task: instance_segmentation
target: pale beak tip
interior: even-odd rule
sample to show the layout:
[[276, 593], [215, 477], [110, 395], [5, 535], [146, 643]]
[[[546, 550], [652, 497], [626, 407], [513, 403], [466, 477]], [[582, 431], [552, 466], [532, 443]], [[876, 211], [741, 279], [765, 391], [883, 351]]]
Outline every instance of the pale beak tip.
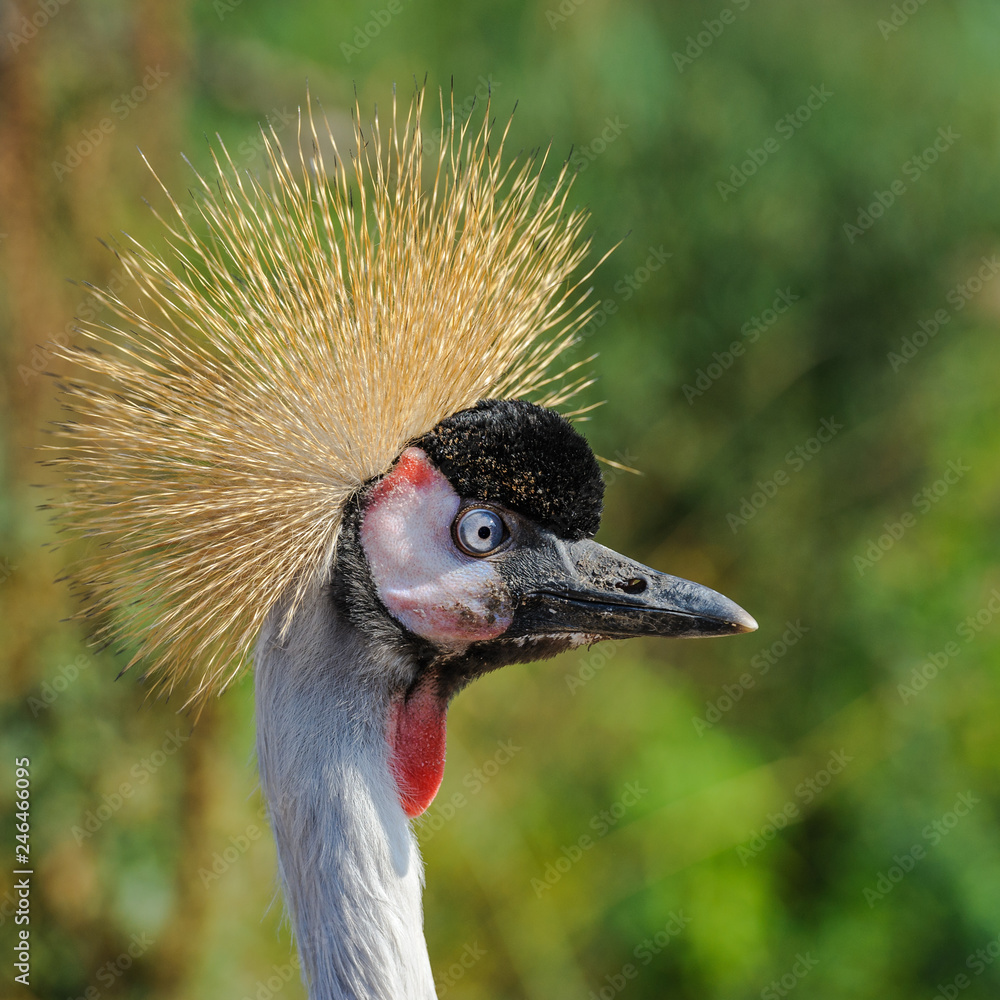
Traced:
[[736, 627], [738, 633], [747, 633], [756, 631], [759, 627], [758, 622], [749, 614], [737, 605], [736, 610], [737, 614], [733, 616], [734, 620], [733, 623]]

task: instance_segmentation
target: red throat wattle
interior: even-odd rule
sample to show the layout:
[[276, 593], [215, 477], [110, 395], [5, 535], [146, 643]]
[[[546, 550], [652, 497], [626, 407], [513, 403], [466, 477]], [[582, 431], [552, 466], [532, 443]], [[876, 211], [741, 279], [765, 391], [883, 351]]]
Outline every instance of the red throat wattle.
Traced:
[[390, 751], [390, 767], [397, 784], [400, 802], [407, 815], [412, 818], [421, 814], [429, 807], [439, 788], [443, 777], [445, 758], [447, 704], [435, 693], [433, 680], [423, 681], [404, 699], [393, 703], [390, 712], [387, 737]]

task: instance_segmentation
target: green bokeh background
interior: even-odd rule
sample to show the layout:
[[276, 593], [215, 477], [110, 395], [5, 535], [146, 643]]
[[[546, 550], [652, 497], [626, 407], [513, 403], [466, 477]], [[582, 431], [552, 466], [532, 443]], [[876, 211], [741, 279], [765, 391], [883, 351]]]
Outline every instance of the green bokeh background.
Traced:
[[[252, 770], [251, 684], [248, 678], [207, 710], [196, 728], [170, 704], [150, 702], [114, 653], [89, 650], [58, 576], [64, 557], [38, 504], [40, 428], [55, 416], [44, 344], [67, 330], [87, 299], [67, 278], [108, 283], [116, 262], [96, 239], [124, 230], [155, 244], [160, 233], [143, 199], [159, 196], [135, 149], [139, 145], [172, 191], [184, 189], [211, 155], [204, 133], [220, 135], [245, 168], [261, 171], [256, 124], [270, 114], [284, 142], [307, 83], [333, 121], [348, 122], [353, 101], [370, 110], [425, 76], [466, 111], [489, 83], [496, 116], [514, 115], [512, 149], [552, 145], [552, 167], [569, 155], [579, 170], [572, 198], [592, 211], [593, 260], [622, 241], [593, 279], [603, 307], [579, 353], [599, 352], [589, 401], [607, 400], [584, 428], [598, 452], [642, 469], [642, 477], [610, 473], [602, 542], [732, 595], [761, 621], [757, 634], [719, 642], [631, 642], [501, 671], [463, 693], [450, 711], [448, 772], [437, 802], [419, 828], [427, 866], [426, 929], [440, 996], [471, 998], [875, 998], [992, 997], [1000, 994], [1000, 751], [998, 505], [1000, 490], [1000, 281], [991, 262], [1000, 250], [1000, 7], [986, 0], [916, 3], [601, 0], [328, 2], [56, 0], [0, 4], [0, 324], [4, 365], [0, 577], [3, 658], [2, 996], [185, 998], [301, 997], [275, 888], [275, 860]], [[12, 760], [32, 760], [32, 988], [11, 982]], [[115, 127], [69, 172], [54, 168], [107, 116]], [[112, 109], [154, 69], [162, 79], [124, 118]], [[770, 323], [778, 293], [793, 303]]]

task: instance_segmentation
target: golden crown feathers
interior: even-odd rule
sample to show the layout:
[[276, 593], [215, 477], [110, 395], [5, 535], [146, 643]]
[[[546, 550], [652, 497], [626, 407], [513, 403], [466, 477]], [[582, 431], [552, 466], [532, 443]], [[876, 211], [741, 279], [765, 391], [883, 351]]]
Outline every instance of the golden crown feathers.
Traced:
[[183, 210], [166, 190], [166, 252], [156, 253], [128, 237], [115, 248], [127, 282], [123, 292], [93, 291], [117, 321], [80, 323], [81, 345], [59, 350], [76, 370], [60, 384], [69, 417], [58, 425], [58, 464], [70, 486], [54, 505], [59, 522], [97, 542], [74, 572], [101, 639], [119, 637], [167, 691], [182, 682], [194, 703], [225, 687], [241, 670], [270, 609], [283, 598], [291, 614], [300, 597], [329, 574], [345, 502], [365, 482], [387, 470], [407, 443], [480, 398], [524, 397], [546, 406], [562, 406], [587, 380], [553, 367], [593, 311], [577, 271], [589, 251], [584, 212], [566, 206], [571, 177], [566, 163], [548, 185], [541, 178], [548, 151], [502, 163], [509, 121], [492, 151], [489, 101], [481, 126], [457, 121], [441, 97], [442, 135], [436, 150], [425, 148], [421, 126], [425, 90], [419, 88], [400, 126], [394, 93], [388, 130], [375, 119], [366, 130], [355, 106], [354, 149], [346, 162], [338, 153], [328, 124], [321, 130], [335, 152], [323, 154], [311, 101], [299, 116], [296, 150], [288, 159], [273, 129], [262, 129], [269, 176], [264, 180], [238, 170], [221, 142], [210, 179], [197, 175], [197, 212]]

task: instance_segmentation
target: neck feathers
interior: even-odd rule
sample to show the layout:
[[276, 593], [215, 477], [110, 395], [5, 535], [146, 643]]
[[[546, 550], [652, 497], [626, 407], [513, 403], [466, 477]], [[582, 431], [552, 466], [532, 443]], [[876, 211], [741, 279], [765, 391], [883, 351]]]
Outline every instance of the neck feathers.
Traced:
[[319, 587], [301, 604], [286, 636], [280, 638], [281, 608], [273, 609], [258, 643], [255, 656], [257, 749], [260, 777], [277, 845], [280, 874], [300, 953], [311, 1000], [383, 1000], [388, 997], [430, 1000], [435, 994], [422, 928], [422, 864], [389, 769], [386, 729], [392, 678], [406, 673], [406, 663], [376, 663], [371, 649], [354, 626], [338, 614], [327, 590]]

